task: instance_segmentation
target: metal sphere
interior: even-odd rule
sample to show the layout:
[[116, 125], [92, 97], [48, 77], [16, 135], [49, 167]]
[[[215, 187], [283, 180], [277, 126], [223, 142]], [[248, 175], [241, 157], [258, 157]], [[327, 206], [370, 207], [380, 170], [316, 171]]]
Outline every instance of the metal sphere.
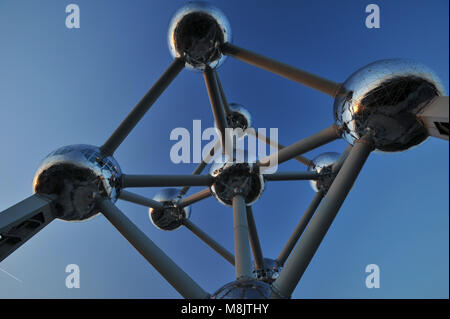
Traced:
[[264, 265], [264, 269], [260, 270], [253, 269], [253, 273], [254, 273], [256, 279], [262, 281], [266, 282], [270, 284], [274, 282], [278, 277], [282, 267], [280, 266], [276, 260], [267, 258], [263, 258]]
[[353, 145], [354, 141], [369, 133], [377, 151], [390, 152], [403, 151], [421, 143], [428, 137], [427, 131], [416, 115], [426, 103], [435, 97], [444, 93], [438, 77], [428, 68], [414, 61], [401, 59], [389, 59], [375, 62], [364, 67], [352, 74], [344, 83], [335, 100], [334, 107], [334, 113], [336, 124], [343, 127], [343, 136], [346, 141]]
[[259, 169], [254, 160], [247, 159], [246, 161], [241, 161], [234, 159], [233, 161], [215, 162], [210, 169], [210, 175], [214, 177], [214, 182], [210, 188], [213, 195], [220, 203], [228, 206], [232, 206], [232, 200], [237, 189], [239, 189], [244, 198], [247, 205], [251, 205], [257, 200], [258, 200], [264, 190], [264, 179], [262, 174], [260, 174]]
[[227, 42], [231, 42], [231, 29], [228, 20], [222, 11], [208, 3], [204, 2], [189, 2], [176, 11], [169, 24], [168, 37], [168, 43], [171, 54], [175, 58], [180, 57], [184, 57], [187, 67], [198, 70], [203, 70], [208, 66], [212, 68], [216, 68], [223, 63], [225, 57], [220, 50], [220, 46]]
[[35, 193], [52, 195], [56, 195], [55, 206], [58, 218], [69, 221], [81, 221], [92, 217], [99, 213], [95, 204], [95, 197], [99, 195], [110, 199], [114, 202], [116, 201], [120, 190], [121, 178], [121, 171], [119, 166], [115, 159], [111, 156], [104, 156], [98, 147], [94, 146], [81, 144], [62, 147], [51, 153], [43, 160], [35, 174], [33, 185]]
[[308, 171], [313, 171], [322, 174], [320, 178], [316, 180], [311, 180], [310, 183], [311, 186], [315, 192], [322, 191], [327, 191], [331, 185], [334, 178], [334, 174], [332, 174], [332, 166], [340, 159], [340, 154], [333, 152], [327, 152], [322, 154], [321, 154], [316, 157], [312, 160], [312, 165], [308, 167]]
[[213, 299], [269, 299], [271, 294], [271, 286], [263, 281], [253, 280], [247, 280], [245, 281], [234, 281], [225, 285], [216, 292], [210, 297]]
[[229, 104], [230, 112], [227, 117], [228, 126], [234, 129], [239, 128], [241, 128], [243, 132], [237, 137], [241, 137], [245, 135], [245, 131], [246, 129], [251, 127], [252, 123], [251, 115], [250, 114], [247, 109], [242, 106], [242, 105], [235, 103], [231, 103]]
[[164, 205], [164, 209], [157, 209], [149, 208], [149, 215], [150, 219], [154, 226], [161, 230], [169, 231], [179, 229], [182, 225], [182, 220], [190, 217], [191, 210], [190, 206], [182, 208], [177, 206], [179, 190], [174, 188], [166, 188], [158, 192], [152, 199], [160, 202]]

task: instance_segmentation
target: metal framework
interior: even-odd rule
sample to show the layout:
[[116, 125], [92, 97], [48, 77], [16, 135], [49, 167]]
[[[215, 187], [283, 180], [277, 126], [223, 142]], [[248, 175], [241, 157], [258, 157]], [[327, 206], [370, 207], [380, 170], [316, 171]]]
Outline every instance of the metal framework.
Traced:
[[[275, 261], [278, 267], [282, 267], [278, 277], [271, 284], [271, 298], [290, 298], [294, 290], [325, 236], [369, 155], [375, 148], [370, 135], [359, 138], [343, 152], [331, 171], [317, 172], [312, 171], [282, 172], [264, 175], [264, 181], [315, 180], [328, 176], [332, 180], [328, 189], [318, 191]], [[234, 254], [226, 249], [186, 217], [180, 223], [235, 267], [236, 281], [254, 280], [256, 272], [264, 270], [264, 260], [251, 206], [246, 205], [242, 189], [235, 188], [232, 199], [234, 243]], [[212, 296], [193, 280], [115, 206], [111, 199], [97, 194], [95, 200], [97, 209], [164, 278], [185, 298], [208, 298]], [[163, 203], [131, 192], [125, 189], [136, 187], [181, 187], [176, 205], [181, 209], [213, 195], [210, 188], [215, 179], [212, 175], [202, 173], [208, 164], [205, 158], [190, 175], [136, 175], [122, 174], [119, 199], [158, 210], [165, 208]], [[0, 213], [0, 262], [58, 216], [53, 205], [55, 198], [41, 194], [35, 194], [14, 206]], [[342, 85], [225, 42], [218, 48], [221, 53], [289, 79], [336, 98]], [[187, 60], [178, 56], [100, 148], [103, 156], [112, 156], [140, 120], [185, 66]], [[256, 166], [267, 167], [273, 158], [279, 165], [291, 159], [311, 167], [312, 161], [302, 155], [312, 150], [340, 138], [343, 128], [335, 123], [331, 126], [286, 147], [260, 135], [256, 137], [277, 148], [277, 152], [259, 160]], [[225, 146], [229, 137], [225, 131], [229, 126], [227, 119], [230, 109], [216, 69], [207, 66], [203, 72], [206, 87], [216, 126], [221, 133], [220, 145], [223, 152], [227, 152]], [[207, 188], [185, 197], [191, 186], [203, 186]]]

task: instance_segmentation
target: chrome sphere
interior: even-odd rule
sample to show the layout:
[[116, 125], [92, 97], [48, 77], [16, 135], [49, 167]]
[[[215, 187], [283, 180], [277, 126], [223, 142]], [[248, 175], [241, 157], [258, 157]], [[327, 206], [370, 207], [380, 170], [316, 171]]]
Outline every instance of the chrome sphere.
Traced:
[[426, 103], [435, 97], [444, 93], [438, 77], [428, 68], [414, 61], [399, 59], [392, 59], [378, 61], [368, 65], [355, 72], [346, 80], [336, 98], [334, 105], [334, 113], [336, 124], [343, 127], [343, 136], [347, 142], [353, 145], [354, 141], [369, 133], [375, 146], [378, 151], [390, 152], [403, 151], [421, 143], [428, 137], [427, 131], [416, 115]]
[[252, 123], [251, 116], [247, 109], [242, 106], [242, 105], [235, 103], [231, 103], [229, 104], [230, 112], [227, 116], [227, 120], [229, 127], [230, 127], [234, 129], [238, 128], [242, 129], [243, 132], [237, 137], [241, 137], [245, 135], [245, 131], [246, 129], [251, 127]]
[[259, 169], [253, 160], [240, 161], [236, 160], [231, 161], [217, 162], [212, 165], [210, 169], [210, 175], [214, 177], [214, 182], [210, 188], [213, 195], [220, 203], [228, 206], [232, 206], [232, 200], [238, 188], [244, 197], [247, 205], [251, 205], [259, 198], [264, 190], [264, 179], [262, 174], [260, 174]]
[[256, 279], [262, 281], [266, 282], [270, 284], [275, 281], [278, 277], [282, 267], [278, 264], [276, 260], [267, 258], [263, 258], [264, 265], [264, 269], [260, 270], [253, 269], [253, 273], [254, 273]]
[[332, 182], [336, 174], [332, 174], [332, 166], [339, 160], [340, 154], [333, 152], [328, 152], [319, 155], [312, 160], [312, 165], [308, 167], [308, 170], [316, 172], [322, 174], [320, 178], [316, 180], [311, 180], [310, 184], [314, 191], [318, 192], [321, 191], [327, 191], [331, 185]]
[[35, 193], [41, 194], [56, 195], [55, 210], [56, 208], [58, 218], [69, 221], [82, 221], [94, 216], [99, 213], [95, 204], [95, 197], [98, 195], [111, 199], [114, 203], [116, 201], [120, 190], [121, 178], [121, 171], [119, 166], [115, 159], [111, 156], [104, 156], [98, 147], [89, 145], [70, 145], [58, 149], [47, 156], [40, 165], [35, 175], [33, 184]]
[[271, 294], [271, 286], [263, 281], [253, 280], [247, 280], [245, 281], [234, 281], [225, 285], [216, 292], [210, 297], [213, 299], [269, 299]]
[[186, 61], [186, 66], [193, 69], [203, 70], [208, 66], [212, 68], [216, 68], [223, 63], [225, 57], [220, 50], [220, 46], [227, 42], [231, 42], [231, 29], [228, 20], [222, 11], [208, 3], [204, 2], [189, 2], [178, 10], [171, 19], [168, 32], [168, 41], [170, 52], [174, 58], [183, 57]]
[[169, 231], [177, 229], [182, 226], [182, 220], [190, 217], [190, 213], [191, 209], [189, 206], [182, 208], [177, 206], [179, 190], [174, 188], [166, 188], [158, 192], [153, 198], [155, 200], [162, 203], [164, 205], [164, 209], [157, 209], [149, 208], [149, 216], [154, 226], [161, 230]]

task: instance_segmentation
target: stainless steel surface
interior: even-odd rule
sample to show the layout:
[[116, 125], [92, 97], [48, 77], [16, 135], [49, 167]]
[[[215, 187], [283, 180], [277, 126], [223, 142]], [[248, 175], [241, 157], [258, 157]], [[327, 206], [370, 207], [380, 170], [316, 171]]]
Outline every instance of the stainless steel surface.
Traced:
[[356, 142], [338, 174], [334, 180], [328, 192], [322, 201], [319, 207], [309, 223], [299, 242], [288, 258], [280, 275], [272, 285], [273, 294], [272, 298], [289, 298], [293, 292], [302, 276], [320, 245], [340, 208], [346, 198], [367, 158], [373, 149], [373, 145], [368, 138], [364, 137]]
[[235, 274], [237, 280], [249, 280], [251, 277], [252, 265], [250, 256], [249, 235], [247, 220], [247, 213], [245, 204], [243, 196], [239, 194], [235, 194], [233, 198], [233, 228], [234, 234]]
[[375, 147], [379, 151], [389, 152], [404, 151], [425, 141], [428, 136], [428, 132], [416, 115], [426, 103], [437, 96], [445, 94], [437, 75], [427, 67], [415, 61], [402, 59], [390, 59], [377, 61], [366, 66], [353, 73], [344, 83], [334, 102], [334, 114], [337, 125], [342, 126], [344, 139], [350, 144], [365, 135], [370, 135]]
[[262, 174], [260, 174], [254, 162], [243, 162], [243, 163], [227, 161], [223, 163], [217, 162], [210, 166], [210, 175], [214, 178], [214, 182], [211, 186], [211, 191], [214, 197], [221, 203], [228, 206], [232, 206], [232, 199], [234, 195], [234, 189], [237, 187], [242, 189], [246, 204], [250, 205], [257, 201], [263, 193], [265, 182]]
[[149, 208], [149, 215], [150, 219], [154, 226], [161, 230], [170, 231], [175, 230], [181, 227], [184, 219], [188, 219], [190, 216], [191, 210], [190, 206], [181, 207], [177, 205], [179, 198], [178, 199], [179, 189], [171, 188], [167, 188], [161, 190], [157, 192], [153, 198], [153, 200], [159, 202], [163, 205], [162, 209]]
[[219, 67], [223, 62], [225, 57], [220, 50], [220, 46], [225, 43], [231, 41], [231, 29], [228, 20], [223, 12], [209, 3], [203, 2], [189, 2], [175, 12], [169, 24], [168, 37], [168, 44], [171, 55], [175, 58], [181, 57], [185, 58], [187, 67], [191, 69], [200, 70], [204, 70], [206, 67], [215, 68]]
[[270, 295], [270, 285], [264, 282], [255, 280], [249, 280], [247, 281], [235, 281], [227, 284], [214, 293], [211, 297], [213, 299], [269, 299]]
[[323, 191], [324, 192], [328, 191], [335, 176], [332, 170], [334, 164], [338, 162], [341, 154], [334, 152], [327, 152], [319, 155], [315, 157], [312, 161], [312, 166], [308, 167], [308, 171], [317, 173], [319, 174], [319, 178], [310, 181], [311, 186], [315, 192]]
[[54, 204], [57, 218], [69, 221], [82, 221], [97, 215], [98, 211], [95, 204], [95, 196], [99, 195], [114, 202], [116, 201], [121, 187], [121, 170], [116, 160], [111, 156], [105, 156], [98, 147], [89, 145], [80, 144], [62, 147], [49, 154], [41, 163], [35, 174], [33, 185], [35, 193], [42, 194], [52, 195], [56, 196]]
[[256, 269], [256, 266], [253, 272], [255, 276], [256, 279], [265, 282], [269, 284], [273, 283], [278, 277], [280, 272], [282, 268], [277, 260], [272, 259], [268, 258], [264, 258], [263, 261], [263, 267], [260, 269]]

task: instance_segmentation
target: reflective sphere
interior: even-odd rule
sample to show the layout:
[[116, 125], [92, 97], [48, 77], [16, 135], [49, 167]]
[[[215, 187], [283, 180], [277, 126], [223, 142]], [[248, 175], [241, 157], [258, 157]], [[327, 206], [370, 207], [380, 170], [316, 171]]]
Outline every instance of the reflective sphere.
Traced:
[[234, 281], [225, 285], [216, 292], [210, 297], [213, 299], [269, 299], [271, 294], [271, 289], [270, 285], [264, 282], [255, 280], [250, 280], [246, 281]]
[[184, 57], [186, 61], [186, 66], [193, 69], [203, 70], [208, 66], [212, 68], [216, 68], [223, 63], [225, 57], [220, 51], [220, 46], [227, 42], [231, 42], [231, 29], [228, 21], [224, 13], [207, 2], [189, 2], [178, 10], [171, 19], [168, 32], [168, 42], [170, 51], [173, 57]]
[[99, 213], [96, 207], [94, 197], [98, 195], [108, 198], [115, 202], [120, 191], [121, 175], [121, 171], [119, 166], [115, 159], [111, 156], [106, 156], [102, 155], [98, 147], [89, 145], [72, 145], [60, 148], [48, 155], [39, 166], [34, 178], [34, 190], [36, 193], [53, 195], [57, 196], [55, 207], [59, 218], [68, 221], [82, 221], [94, 216]]
[[328, 152], [319, 155], [312, 160], [313, 165], [309, 166], [308, 169], [310, 171], [314, 171], [323, 175], [317, 180], [311, 180], [310, 184], [314, 191], [319, 192], [317, 191], [322, 191], [327, 192], [336, 174], [332, 174], [332, 166], [339, 160], [340, 154], [333, 152]]
[[267, 258], [263, 258], [264, 264], [264, 269], [258, 271], [254, 269], [253, 272], [255, 276], [256, 279], [259, 280], [266, 282], [270, 284], [275, 281], [278, 277], [282, 267], [278, 264], [276, 260]]
[[251, 116], [247, 109], [242, 106], [242, 105], [235, 103], [229, 103], [230, 113], [227, 117], [228, 126], [234, 129], [237, 128], [241, 128], [243, 132], [238, 136], [241, 137], [245, 135], [245, 131], [246, 129], [251, 127], [252, 123], [251, 118]]
[[403, 151], [421, 143], [428, 137], [427, 131], [418, 119], [416, 115], [426, 103], [435, 97], [444, 93], [439, 80], [430, 69], [414, 61], [399, 59], [377, 61], [364, 67], [353, 74], [346, 80], [335, 100], [334, 107], [334, 114], [337, 125], [343, 126], [343, 137], [351, 144], [365, 134], [370, 134], [377, 150], [387, 152]]
[[189, 206], [183, 208], [177, 207], [177, 205], [179, 190], [174, 188], [166, 188], [158, 192], [153, 198], [155, 200], [160, 202], [164, 205], [164, 209], [159, 210], [151, 208], [149, 210], [149, 216], [154, 226], [161, 230], [169, 231], [177, 229], [182, 226], [182, 220], [189, 218], [191, 209]]
[[210, 173], [214, 178], [214, 182], [211, 186], [211, 191], [214, 197], [221, 203], [228, 206], [232, 206], [232, 201], [236, 189], [240, 189], [247, 205], [250, 205], [256, 201], [261, 195], [264, 189], [264, 179], [262, 174], [260, 174], [258, 166], [254, 164], [257, 161], [248, 158], [247, 152], [240, 150], [242, 153], [244, 161], [237, 155], [233, 161], [214, 162], [210, 169]]

